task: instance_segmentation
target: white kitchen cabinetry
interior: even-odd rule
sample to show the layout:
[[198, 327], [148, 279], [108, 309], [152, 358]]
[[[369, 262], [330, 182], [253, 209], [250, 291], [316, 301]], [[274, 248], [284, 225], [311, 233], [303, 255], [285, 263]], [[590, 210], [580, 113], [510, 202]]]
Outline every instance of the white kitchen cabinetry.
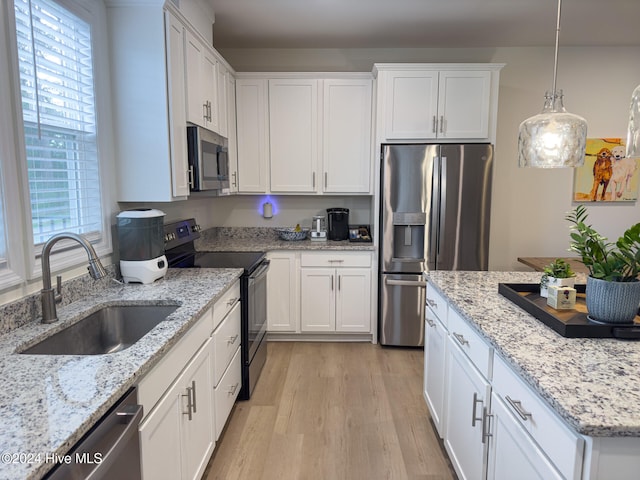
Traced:
[[185, 48], [186, 53], [187, 113], [187, 121], [219, 133], [218, 75], [217, 61], [210, 47], [206, 45], [193, 33], [187, 30]]
[[211, 377], [211, 342], [209, 338], [197, 355], [191, 360], [183, 372], [140, 426], [141, 456], [143, 478], [148, 479], [170, 478], [199, 479], [204, 471], [215, 444], [212, 427], [213, 423]]
[[269, 79], [268, 84], [269, 106], [270, 182], [271, 193], [307, 193], [316, 191], [318, 152], [318, 81], [311, 79]]
[[229, 72], [227, 76], [227, 108], [228, 126], [227, 130], [228, 134], [228, 148], [229, 170], [229, 177], [230, 193], [238, 193], [238, 165], [237, 142], [236, 115], [236, 84], [234, 76]]
[[293, 252], [276, 251], [267, 253], [270, 263], [267, 275], [267, 331], [272, 332], [286, 332], [295, 333], [299, 328], [298, 316], [299, 300], [297, 254]]
[[[217, 94], [218, 116], [218, 124], [217, 133], [225, 138], [229, 138], [229, 119], [228, 115], [229, 103], [229, 83], [228, 78], [231, 74], [225, 66], [221, 62], [217, 62], [216, 66], [217, 80]], [[235, 110], [235, 103], [233, 106]]]
[[437, 139], [445, 141], [461, 140], [488, 141], [495, 144], [495, 133], [499, 72], [503, 65], [499, 64], [376, 64], [373, 69], [378, 79], [378, 96], [379, 108], [378, 117], [379, 141], [408, 140], [432, 140]]
[[425, 311], [424, 389], [424, 397], [430, 410], [432, 420], [441, 439], [445, 436], [444, 428], [445, 422], [444, 418], [446, 411], [445, 394], [447, 367], [446, 363], [448, 343], [448, 332], [446, 328], [447, 314], [447, 305], [440, 295], [427, 285], [427, 307]]
[[267, 79], [252, 79], [236, 78], [236, 106], [238, 183], [238, 193], [264, 193], [268, 192], [269, 156], [268, 131], [268, 112]]
[[368, 79], [326, 79], [323, 83], [323, 111], [322, 162], [323, 168], [322, 189], [323, 193], [371, 193], [371, 166], [373, 162], [371, 155], [372, 107], [372, 81]]
[[371, 254], [321, 253], [303, 253], [301, 257], [301, 274], [300, 278], [301, 294], [301, 332], [371, 332]]
[[111, 0], [107, 5], [113, 96], [114, 126], [116, 142], [114, 146], [117, 169], [117, 200], [125, 202], [152, 201], [165, 202], [184, 199], [188, 196], [185, 87], [184, 72], [184, 48], [185, 26], [178, 13], [170, 9], [165, 10], [156, 5], [137, 5]]
[[163, 478], [190, 480], [200, 478], [213, 451], [217, 438], [225, 423], [237, 395], [238, 385], [231, 396], [225, 390], [224, 401], [218, 401], [218, 392], [222, 392], [230, 381], [240, 382], [239, 346], [240, 316], [240, 293], [239, 282], [237, 282], [220, 297], [209, 311], [204, 314], [138, 384], [138, 401], [143, 407], [145, 414], [140, 426], [142, 474], [145, 480]]
[[372, 79], [360, 74], [345, 78], [325, 78], [311, 74], [268, 74], [244, 73], [237, 78], [237, 101], [238, 159], [241, 193], [324, 194], [342, 193], [351, 194], [371, 194]]

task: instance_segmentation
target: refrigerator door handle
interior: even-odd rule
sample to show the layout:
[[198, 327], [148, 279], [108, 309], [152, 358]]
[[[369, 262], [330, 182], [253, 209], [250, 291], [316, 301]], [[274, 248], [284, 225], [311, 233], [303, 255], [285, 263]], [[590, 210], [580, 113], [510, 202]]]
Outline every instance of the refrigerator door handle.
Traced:
[[440, 207], [441, 187], [440, 176], [441, 162], [439, 156], [434, 156], [433, 161], [432, 187], [431, 210], [429, 222], [429, 230], [428, 249], [427, 256], [428, 260], [427, 267], [430, 270], [435, 270], [437, 266], [438, 242], [438, 231]]
[[415, 281], [401, 280], [385, 279], [385, 283], [386, 285], [397, 286], [414, 286], [422, 288], [426, 288], [426, 282], [422, 281]]
[[423, 262], [426, 260], [423, 258], [408, 258], [392, 257], [391, 261], [393, 262], [408, 263], [412, 263]]

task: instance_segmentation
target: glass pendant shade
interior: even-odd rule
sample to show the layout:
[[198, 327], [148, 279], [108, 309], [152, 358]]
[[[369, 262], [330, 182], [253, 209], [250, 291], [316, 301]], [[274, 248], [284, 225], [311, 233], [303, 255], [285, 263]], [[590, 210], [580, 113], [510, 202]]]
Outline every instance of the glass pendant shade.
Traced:
[[640, 157], [640, 85], [638, 85], [633, 92], [631, 100], [629, 118], [628, 132], [626, 150], [627, 148], [626, 156], [636, 158]]
[[584, 118], [566, 111], [563, 105], [562, 90], [556, 93], [546, 92], [545, 97], [545, 104], [541, 113], [527, 119], [520, 124], [518, 141], [519, 167], [552, 168], [575, 167], [584, 165], [587, 133], [587, 123]]

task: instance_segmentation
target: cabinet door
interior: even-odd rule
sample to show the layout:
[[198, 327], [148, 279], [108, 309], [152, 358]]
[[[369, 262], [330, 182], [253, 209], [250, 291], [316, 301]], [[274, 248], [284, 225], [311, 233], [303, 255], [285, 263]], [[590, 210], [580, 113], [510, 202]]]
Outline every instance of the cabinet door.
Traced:
[[459, 478], [464, 480], [485, 479], [487, 450], [483, 435], [483, 414], [489, 407], [490, 386], [475, 368], [468, 358], [457, 345], [450, 341], [448, 347], [448, 364], [447, 387], [446, 396], [448, 405], [446, 415], [446, 432], [444, 444], [454, 468]]
[[185, 32], [183, 25], [167, 10], [165, 23], [166, 37], [168, 84], [169, 110], [169, 128], [170, 144], [172, 192], [175, 197], [185, 196], [189, 195], [186, 126], [186, 109], [184, 69], [185, 64], [184, 47]]
[[438, 107], [438, 138], [467, 138], [484, 139], [488, 138], [489, 132], [490, 101], [491, 91], [491, 71], [486, 71], [440, 71]]
[[222, 137], [229, 138], [228, 127], [228, 89], [229, 83], [227, 80], [229, 73], [225, 66], [218, 62], [216, 70], [217, 76], [217, 97], [216, 97], [218, 117], [218, 126], [217, 131]]
[[301, 268], [301, 328], [302, 332], [331, 332], [335, 331], [335, 309], [336, 287], [336, 276], [335, 269], [320, 268], [316, 269], [312, 268]]
[[213, 402], [213, 387], [212, 383], [213, 375], [211, 370], [212, 358], [211, 339], [209, 339], [190, 363], [177, 383], [182, 389], [182, 395], [184, 411], [188, 412], [187, 407], [188, 399], [187, 395], [191, 395], [192, 405], [191, 419], [187, 414], [181, 413], [182, 435], [183, 479], [194, 480], [200, 479], [206, 467], [214, 446], [214, 420], [212, 408]]
[[316, 191], [318, 150], [318, 81], [306, 79], [278, 79], [269, 81], [269, 131], [270, 153], [270, 186], [272, 192], [292, 192], [303, 193]]
[[387, 139], [429, 139], [436, 138], [437, 105], [438, 97], [438, 71], [396, 71], [390, 72], [386, 78], [386, 124], [385, 135]]
[[371, 332], [371, 269], [344, 268], [336, 269], [337, 283], [336, 306], [336, 331], [343, 332]]
[[447, 332], [445, 328], [430, 308], [426, 308], [426, 312], [424, 366], [424, 396], [430, 412], [432, 419], [441, 438], [445, 437], [445, 396], [446, 364]]
[[195, 35], [187, 30], [185, 41], [185, 60], [187, 112], [187, 120], [192, 123], [201, 126], [206, 126], [208, 114], [206, 101], [203, 94], [202, 86], [203, 81], [202, 77], [205, 73], [203, 64], [204, 60], [204, 50], [205, 48]]
[[180, 393], [176, 389], [162, 399], [139, 427], [142, 474], [143, 480], [169, 480], [180, 479], [182, 469], [181, 452], [180, 429], [183, 404]]
[[267, 311], [268, 331], [275, 332], [296, 332], [298, 328], [297, 312], [298, 298], [296, 254], [289, 252], [269, 252], [268, 257], [270, 264], [267, 279]]
[[238, 166], [237, 143], [236, 116], [236, 93], [235, 78], [228, 72], [227, 79], [227, 102], [228, 124], [228, 147], [229, 169], [229, 175], [230, 193], [238, 193]]
[[237, 127], [238, 183], [238, 192], [243, 193], [266, 193], [268, 187], [267, 183], [268, 165], [268, 145], [267, 84], [266, 80], [256, 79], [236, 79]]
[[201, 74], [201, 85], [202, 97], [205, 105], [207, 105], [206, 112], [205, 122], [204, 126], [214, 132], [219, 133], [219, 114], [218, 91], [218, 64], [217, 60], [209, 48], [205, 48], [203, 51]]
[[371, 132], [372, 112], [371, 108], [372, 88], [372, 80], [346, 80], [324, 80], [323, 111], [323, 166], [322, 191], [328, 193], [370, 193], [371, 189], [370, 171], [373, 160], [371, 156]]
[[564, 478], [555, 468], [524, 428], [508, 410], [502, 399], [493, 392], [491, 404], [492, 414], [491, 419], [491, 432], [489, 453], [488, 474], [486, 478], [498, 480], [504, 479], [543, 480], [560, 479]]

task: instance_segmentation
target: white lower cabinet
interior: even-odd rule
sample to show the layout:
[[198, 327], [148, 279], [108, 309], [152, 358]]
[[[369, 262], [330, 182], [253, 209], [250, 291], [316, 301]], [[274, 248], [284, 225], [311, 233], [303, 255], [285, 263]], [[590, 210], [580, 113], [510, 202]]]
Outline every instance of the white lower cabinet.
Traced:
[[228, 367], [219, 383], [214, 387], [215, 419], [216, 441], [222, 432], [231, 411], [240, 391], [241, 383], [241, 358], [240, 349], [238, 348]]
[[532, 480], [542, 480], [563, 479], [563, 477], [510, 411], [504, 401], [494, 392], [491, 401], [492, 414], [490, 418], [491, 431], [487, 478], [496, 480], [507, 479]]
[[295, 333], [299, 328], [298, 313], [298, 277], [297, 254], [293, 252], [274, 251], [267, 254], [267, 258], [270, 262], [267, 278], [267, 328], [269, 332], [286, 332]]
[[441, 439], [445, 434], [444, 427], [445, 423], [444, 418], [446, 411], [445, 411], [446, 352], [448, 340], [448, 333], [445, 327], [431, 309], [427, 306], [425, 316], [425, 342], [424, 365], [424, 397], [430, 410], [432, 420]]
[[140, 429], [142, 473], [144, 479], [200, 479], [215, 445], [212, 427], [213, 423], [211, 379], [211, 338], [201, 348], [153, 411], [141, 424]]
[[486, 463], [487, 445], [484, 427], [489, 409], [490, 395], [490, 384], [477, 370], [469, 358], [465, 355], [457, 344], [450, 340], [447, 356], [448, 368], [448, 373], [446, 395], [447, 401], [445, 447], [459, 479], [484, 479], [486, 470]]
[[371, 254], [321, 253], [309, 253], [301, 256], [300, 282], [301, 298], [301, 332], [332, 332], [365, 333], [371, 331]]

